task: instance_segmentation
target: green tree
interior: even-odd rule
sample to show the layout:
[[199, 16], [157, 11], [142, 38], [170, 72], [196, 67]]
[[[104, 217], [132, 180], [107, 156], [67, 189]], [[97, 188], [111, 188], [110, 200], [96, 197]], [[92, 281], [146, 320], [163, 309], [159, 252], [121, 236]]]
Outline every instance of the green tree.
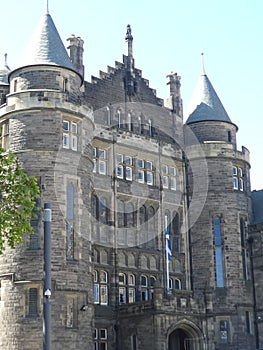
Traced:
[[24, 173], [17, 159], [14, 154], [10, 152], [6, 153], [3, 149], [0, 149], [0, 254], [2, 254], [5, 249], [6, 243], [9, 247], [14, 248], [16, 244], [21, 244], [23, 235], [25, 233], [33, 234], [33, 230], [30, 224], [30, 220], [34, 215], [36, 211], [36, 200], [39, 196], [39, 190], [36, 179], [35, 177], [30, 177]]

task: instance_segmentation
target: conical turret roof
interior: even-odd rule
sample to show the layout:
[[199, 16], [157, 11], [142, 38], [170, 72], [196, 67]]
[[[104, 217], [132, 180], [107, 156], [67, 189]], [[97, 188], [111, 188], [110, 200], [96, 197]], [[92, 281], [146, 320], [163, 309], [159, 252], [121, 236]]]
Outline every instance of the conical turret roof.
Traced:
[[66, 50], [50, 14], [46, 13], [41, 17], [40, 21], [27, 46], [21, 61], [19, 63], [19, 67], [35, 65], [54, 65], [63, 67], [75, 70], [73, 65], [68, 55]]
[[5, 54], [5, 58], [4, 65], [2, 66], [0, 66], [0, 85], [9, 85], [8, 78], [8, 76], [11, 71], [7, 64], [7, 54]]
[[188, 118], [186, 122], [188, 124], [203, 121], [222, 121], [232, 123], [224, 107], [219, 98], [208, 77], [202, 68], [202, 72], [192, 98], [188, 112]]

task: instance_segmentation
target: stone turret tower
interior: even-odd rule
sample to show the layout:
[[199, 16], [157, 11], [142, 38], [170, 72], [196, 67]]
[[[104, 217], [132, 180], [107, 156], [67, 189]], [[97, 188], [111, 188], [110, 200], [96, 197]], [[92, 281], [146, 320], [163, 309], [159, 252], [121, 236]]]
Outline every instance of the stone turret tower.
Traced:
[[[90, 143], [93, 130], [93, 123], [90, 110], [84, 105], [80, 105], [82, 77], [70, 60], [50, 14], [46, 13], [42, 17], [18, 68], [9, 74], [10, 91], [5, 105], [0, 107], [0, 123], [8, 131], [5, 136], [8, 141], [9, 147], [18, 157], [25, 171], [29, 174], [37, 177], [41, 191], [40, 208], [47, 202], [51, 203], [53, 211], [52, 226], [52, 294], [51, 298], [52, 310], [51, 321], [52, 335], [52, 349], [85, 349], [93, 347], [92, 321], [93, 311], [93, 298], [91, 274], [91, 256], [89, 216], [89, 207], [92, 182], [91, 176], [92, 172], [91, 151]], [[32, 222], [36, 232], [32, 237], [25, 236], [23, 245], [12, 251], [8, 249], [0, 261], [1, 302], [4, 306], [1, 313], [0, 328], [0, 348], [4, 350], [30, 350], [42, 348], [43, 338], [43, 229], [41, 210], [38, 219]]]
[[[237, 150], [236, 139], [237, 126], [232, 123], [203, 68], [193, 99], [192, 106], [186, 124], [186, 137], [188, 128], [194, 133], [197, 139], [189, 141], [187, 156], [191, 158], [188, 169], [189, 187], [190, 185], [189, 195], [191, 199], [195, 198], [198, 204], [195, 209], [200, 211], [200, 216], [196, 220], [195, 212], [190, 210], [191, 240], [191, 246], [193, 273], [192, 277], [195, 296], [203, 302], [208, 314], [214, 312], [214, 321], [209, 325], [208, 338], [213, 340], [217, 349], [223, 349], [227, 343], [244, 350], [249, 348], [249, 342], [253, 342], [253, 332], [251, 324], [253, 323], [253, 307], [252, 303], [250, 271], [247, 241], [247, 225], [250, 219], [251, 207], [250, 208], [249, 151], [243, 146], [241, 151]], [[200, 144], [202, 152], [197, 151], [196, 143]], [[199, 176], [204, 176], [201, 182]]]

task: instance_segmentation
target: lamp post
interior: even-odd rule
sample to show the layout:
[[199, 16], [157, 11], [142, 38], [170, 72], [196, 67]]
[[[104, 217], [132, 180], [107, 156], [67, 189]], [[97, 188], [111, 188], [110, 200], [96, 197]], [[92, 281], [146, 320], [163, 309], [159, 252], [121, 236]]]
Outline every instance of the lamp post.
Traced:
[[44, 311], [43, 330], [43, 350], [51, 350], [51, 305], [50, 301], [51, 293], [51, 221], [52, 217], [51, 204], [46, 202], [44, 205], [44, 292], [43, 307]]

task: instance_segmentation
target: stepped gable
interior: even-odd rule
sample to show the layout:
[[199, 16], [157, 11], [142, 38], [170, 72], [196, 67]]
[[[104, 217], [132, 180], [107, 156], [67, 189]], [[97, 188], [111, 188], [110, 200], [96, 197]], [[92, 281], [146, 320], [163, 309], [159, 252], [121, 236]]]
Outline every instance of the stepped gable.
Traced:
[[94, 109], [102, 108], [109, 104], [121, 103], [126, 101], [155, 104], [161, 106], [164, 104], [163, 99], [156, 97], [156, 90], [149, 87], [149, 81], [142, 77], [142, 70], [135, 68], [133, 70], [133, 74], [134, 92], [130, 95], [128, 95], [127, 88], [125, 81], [127, 74], [127, 69], [125, 63], [127, 56], [123, 56], [124, 63], [119, 62], [115, 62], [115, 68], [108, 66], [107, 72], [99, 71], [99, 77], [91, 76], [91, 82], [85, 82], [86, 88], [85, 99], [92, 105]]
[[156, 90], [149, 87], [149, 80], [142, 78], [142, 70], [135, 68], [133, 54], [133, 47], [132, 49], [133, 38], [131, 34], [131, 28], [128, 24], [125, 39], [128, 45], [127, 55], [123, 55], [123, 63], [119, 62], [115, 62], [115, 67], [108, 66], [108, 72], [99, 71], [99, 77], [91, 76], [91, 82], [86, 82], [85, 97], [87, 102], [95, 109], [102, 108], [110, 104], [113, 104], [127, 102], [134, 102], [154, 104], [160, 106], [164, 105], [163, 99], [158, 98], [156, 95]]

